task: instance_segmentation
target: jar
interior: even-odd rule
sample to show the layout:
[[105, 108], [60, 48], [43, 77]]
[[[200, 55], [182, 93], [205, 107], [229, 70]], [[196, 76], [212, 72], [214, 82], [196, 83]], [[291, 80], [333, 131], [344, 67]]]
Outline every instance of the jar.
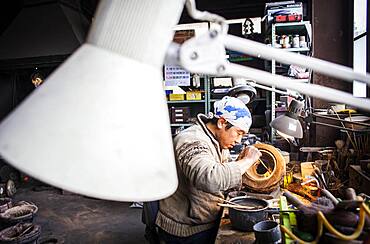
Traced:
[[307, 46], [306, 40], [305, 36], [299, 36], [299, 47], [302, 48], [306, 48]]
[[290, 48], [289, 36], [285, 35], [282, 36], [283, 42], [282, 47], [285, 48]]
[[300, 40], [299, 35], [294, 35], [292, 43], [292, 47], [295, 48], [299, 48], [300, 46]]

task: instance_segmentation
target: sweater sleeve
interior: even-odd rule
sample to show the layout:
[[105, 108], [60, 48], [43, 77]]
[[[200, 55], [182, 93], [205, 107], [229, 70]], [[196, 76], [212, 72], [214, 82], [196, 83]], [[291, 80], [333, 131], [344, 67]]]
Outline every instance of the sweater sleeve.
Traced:
[[220, 191], [224, 191], [231, 188], [240, 186], [242, 179], [242, 175], [239, 167], [236, 162], [221, 163], [216, 160], [212, 154], [208, 144], [201, 141], [194, 141], [192, 142], [188, 142], [182, 145], [176, 150], [176, 154], [179, 166], [190, 183], [200, 190], [211, 193], [215, 193]]

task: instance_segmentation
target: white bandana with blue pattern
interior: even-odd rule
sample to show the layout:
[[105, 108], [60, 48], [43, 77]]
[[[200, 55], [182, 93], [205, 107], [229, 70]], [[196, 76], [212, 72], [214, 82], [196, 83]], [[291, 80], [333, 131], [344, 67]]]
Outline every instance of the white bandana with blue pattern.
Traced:
[[226, 96], [220, 100], [215, 102], [214, 105], [214, 116], [217, 118], [223, 117], [224, 119], [233, 125], [245, 131], [246, 132], [248, 132], [252, 122], [251, 114], [249, 110], [243, 102], [237, 98]]

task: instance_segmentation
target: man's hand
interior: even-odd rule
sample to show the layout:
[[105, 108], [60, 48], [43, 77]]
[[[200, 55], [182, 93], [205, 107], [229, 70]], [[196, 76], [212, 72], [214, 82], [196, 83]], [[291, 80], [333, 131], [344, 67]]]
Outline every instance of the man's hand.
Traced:
[[243, 175], [261, 156], [262, 156], [261, 152], [255, 147], [253, 146], [249, 146], [243, 149], [243, 150], [239, 155], [237, 159], [237, 161], [242, 172]]

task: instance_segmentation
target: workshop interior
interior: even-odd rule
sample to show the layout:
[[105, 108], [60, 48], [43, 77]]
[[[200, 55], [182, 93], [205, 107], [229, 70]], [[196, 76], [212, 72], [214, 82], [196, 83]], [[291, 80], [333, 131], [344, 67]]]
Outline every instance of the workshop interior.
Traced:
[[[334, 1], [302, 0], [279, 1], [275, 0], [173, 0], [169, 1], [131, 0], [7, 0], [0, 3], [0, 243], [155, 243], [156, 226], [147, 222], [148, 209], [158, 208], [158, 201], [170, 197], [177, 190], [179, 182], [173, 138], [196, 124], [198, 113], [213, 117], [215, 104], [228, 96], [241, 100], [251, 113], [252, 125], [239, 142], [230, 149], [229, 161], [238, 161], [248, 147], [256, 147], [262, 156], [242, 175], [241, 187], [224, 191], [225, 199], [219, 203], [221, 210], [215, 243], [370, 243], [370, 107], [369, 0]], [[71, 222], [81, 226], [72, 229]]]

